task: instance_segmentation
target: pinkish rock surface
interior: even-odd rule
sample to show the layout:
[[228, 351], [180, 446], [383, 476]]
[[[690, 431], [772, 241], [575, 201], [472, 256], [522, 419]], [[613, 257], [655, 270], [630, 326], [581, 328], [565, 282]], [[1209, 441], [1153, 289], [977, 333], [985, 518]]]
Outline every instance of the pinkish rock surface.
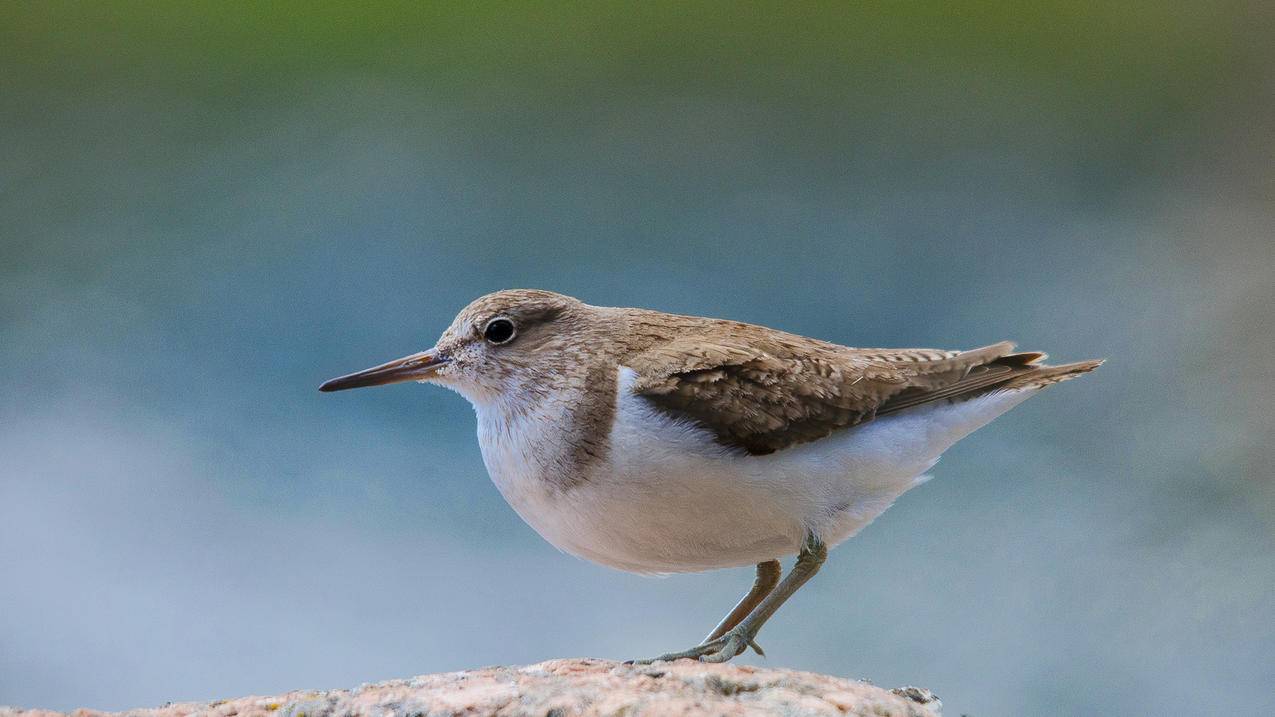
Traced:
[[[110, 714], [81, 708], [71, 713], [74, 717], [97, 717], [111, 714], [131, 717], [325, 717], [439, 717], [455, 715], [481, 715], [555, 717], [618, 715], [685, 716], [695, 715], [732, 716], [773, 715], [797, 716], [852, 715], [931, 717], [938, 714], [942, 704], [926, 690], [911, 688], [888, 690], [857, 681], [806, 672], [745, 666], [703, 664], [686, 660], [642, 666], [589, 659], [562, 659], [521, 667], [493, 667], [366, 684], [352, 690], [298, 691], [270, 697], [247, 697], [203, 703], [182, 703]], [[61, 717], [57, 712], [0, 707], [0, 717]]]

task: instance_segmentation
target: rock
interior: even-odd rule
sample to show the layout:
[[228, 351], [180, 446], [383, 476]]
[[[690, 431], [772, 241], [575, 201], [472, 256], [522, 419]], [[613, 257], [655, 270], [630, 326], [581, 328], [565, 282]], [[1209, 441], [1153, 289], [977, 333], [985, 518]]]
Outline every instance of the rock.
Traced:
[[[298, 691], [272, 697], [247, 697], [203, 703], [184, 703], [113, 713], [82, 709], [72, 712], [73, 717], [96, 717], [114, 714], [129, 717], [343, 717], [358, 715], [377, 717], [427, 717], [457, 715], [560, 717], [603, 715], [781, 715], [792, 716], [853, 715], [931, 717], [939, 714], [941, 703], [929, 691], [909, 686], [891, 691], [857, 681], [805, 672], [744, 666], [702, 664], [688, 660], [640, 666], [590, 659], [561, 659], [523, 667], [494, 667], [367, 684], [352, 690]], [[52, 711], [0, 708], [0, 717], [61, 717]]]

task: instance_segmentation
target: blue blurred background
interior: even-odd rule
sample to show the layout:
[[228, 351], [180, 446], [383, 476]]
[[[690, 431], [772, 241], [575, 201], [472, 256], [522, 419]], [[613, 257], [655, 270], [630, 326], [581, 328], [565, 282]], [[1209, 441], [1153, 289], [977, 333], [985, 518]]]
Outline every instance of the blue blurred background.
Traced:
[[680, 3], [515, 4], [7, 3], [0, 12], [0, 529], [0, 704], [118, 709], [570, 656], [637, 657], [683, 647], [700, 637], [752, 581], [746, 570], [648, 580], [559, 555], [505, 506], [482, 469], [469, 405], [453, 393], [416, 385], [320, 396], [320, 380], [427, 347], [468, 300], [499, 287], [547, 287], [602, 305], [633, 305], [758, 322], [851, 345], [973, 347], [1009, 337], [1062, 360], [1109, 356], [1103, 370], [1031, 401], [951, 451], [927, 483], [834, 553], [828, 567], [766, 629], [767, 664], [932, 688], [954, 714], [1275, 712], [1275, 369], [1275, 80], [1270, 3], [792, 6]]

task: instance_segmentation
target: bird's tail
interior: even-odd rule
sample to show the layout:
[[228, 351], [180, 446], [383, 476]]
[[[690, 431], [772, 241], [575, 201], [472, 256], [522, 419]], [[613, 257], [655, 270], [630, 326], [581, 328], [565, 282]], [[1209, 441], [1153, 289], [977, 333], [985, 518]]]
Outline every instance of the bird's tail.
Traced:
[[879, 416], [941, 400], [957, 401], [997, 392], [1041, 388], [1087, 373], [1102, 364], [1104, 360], [1091, 360], [1053, 366], [1038, 363], [1046, 358], [1046, 354], [1039, 352], [1010, 353], [1014, 346], [1008, 342], [998, 344], [953, 355], [945, 362], [955, 366], [960, 372], [955, 380], [951, 380], [952, 372], [945, 374], [945, 381], [931, 387], [918, 387], [901, 393], [882, 404], [875, 413]]
[[1048, 365], [1031, 364], [1025, 365], [1024, 369], [1011, 376], [1007, 381], [996, 386], [993, 390], [1007, 390], [1031, 388], [1041, 388], [1077, 377], [1093, 370], [1104, 363], [1106, 359], [1094, 359], [1052, 366]]

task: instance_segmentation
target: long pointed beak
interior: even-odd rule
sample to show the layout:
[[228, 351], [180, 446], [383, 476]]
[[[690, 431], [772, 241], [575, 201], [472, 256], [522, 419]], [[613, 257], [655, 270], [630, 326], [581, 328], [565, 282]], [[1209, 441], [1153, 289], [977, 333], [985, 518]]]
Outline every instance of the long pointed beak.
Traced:
[[318, 390], [325, 392], [329, 392], [355, 388], [384, 385], [409, 381], [419, 381], [427, 379], [434, 374], [438, 367], [446, 363], [447, 359], [442, 357], [433, 349], [404, 357], [367, 369], [332, 379], [322, 384]]

